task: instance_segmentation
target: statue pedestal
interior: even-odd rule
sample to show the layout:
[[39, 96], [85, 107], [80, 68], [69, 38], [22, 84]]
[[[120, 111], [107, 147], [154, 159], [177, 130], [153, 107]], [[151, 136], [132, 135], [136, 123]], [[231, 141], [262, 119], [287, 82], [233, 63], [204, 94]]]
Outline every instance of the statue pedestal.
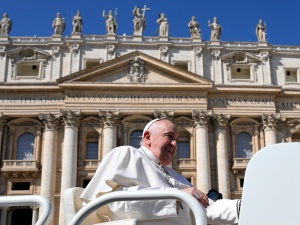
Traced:
[[169, 37], [167, 36], [159, 36], [159, 41], [168, 41], [169, 39]]
[[220, 40], [214, 40], [210, 42], [212, 46], [213, 45], [220, 45]]
[[107, 34], [106, 37], [107, 39], [114, 40], [116, 39], [116, 34]]
[[52, 35], [52, 40], [55, 41], [62, 41], [62, 35], [57, 34], [53, 34], [55, 35]]
[[82, 38], [82, 34], [80, 33], [72, 33], [71, 38], [76, 39], [81, 39]]
[[198, 37], [194, 37], [196, 36], [192, 37], [193, 40], [191, 41], [196, 42], [202, 42], [202, 38], [200, 36]]
[[0, 35], [0, 42], [9, 42], [10, 40], [9, 36], [7, 35]]
[[133, 36], [133, 40], [136, 41], [140, 41], [141, 43], [142, 39], [142, 35], [140, 35], [134, 34]]
[[268, 42], [266, 41], [259, 41], [258, 44], [258, 46], [268, 46]]

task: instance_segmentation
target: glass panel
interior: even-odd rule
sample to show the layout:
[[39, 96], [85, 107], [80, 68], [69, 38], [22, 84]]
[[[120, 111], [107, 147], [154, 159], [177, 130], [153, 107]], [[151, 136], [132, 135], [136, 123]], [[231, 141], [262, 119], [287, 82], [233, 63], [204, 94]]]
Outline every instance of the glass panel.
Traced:
[[35, 136], [31, 133], [25, 133], [19, 137], [17, 148], [17, 160], [33, 160], [34, 154], [34, 144]]
[[252, 156], [252, 145], [251, 138], [250, 134], [249, 134], [245, 132], [242, 132], [238, 134], [237, 139], [237, 146], [238, 150], [237, 154], [238, 158], [251, 158]]
[[98, 142], [87, 142], [86, 157], [86, 159], [98, 159]]
[[141, 130], [136, 130], [132, 132], [130, 136], [130, 145], [136, 148], [139, 148], [140, 146], [140, 142], [142, 138], [142, 135], [143, 131]]
[[188, 141], [178, 141], [177, 146], [177, 158], [190, 158], [190, 142]]

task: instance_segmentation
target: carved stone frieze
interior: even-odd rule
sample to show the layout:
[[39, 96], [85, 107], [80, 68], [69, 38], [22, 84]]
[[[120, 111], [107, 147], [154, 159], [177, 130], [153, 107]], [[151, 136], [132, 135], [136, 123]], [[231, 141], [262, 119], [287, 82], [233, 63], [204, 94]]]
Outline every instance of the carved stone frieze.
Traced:
[[168, 110], [170, 111], [164, 110], [165, 111], [159, 110], [155, 110], [154, 113], [155, 118], [160, 119], [164, 119], [164, 118], [169, 120], [173, 120], [175, 115], [175, 114], [174, 110]]
[[219, 60], [221, 55], [221, 51], [219, 50], [212, 50], [211, 54], [213, 59], [215, 60]]
[[203, 49], [200, 47], [196, 47], [194, 48], [195, 56], [198, 58], [200, 58], [202, 54]]
[[51, 130], [56, 128], [59, 122], [60, 118], [60, 116], [58, 115], [54, 115], [50, 113], [40, 113], [39, 116], [39, 118], [43, 123], [45, 127], [45, 129], [49, 129]]
[[148, 70], [145, 68], [144, 61], [137, 57], [136, 57], [130, 61], [129, 69], [128, 72], [127, 77], [131, 82], [136, 83], [143, 83], [147, 80], [148, 76]]
[[3, 128], [6, 124], [7, 122], [7, 118], [1, 111], [0, 116], [0, 130], [1, 132]]
[[203, 111], [193, 110], [192, 115], [193, 123], [194, 121], [194, 126], [207, 127], [208, 127], [209, 124], [212, 120], [212, 113], [211, 111], [207, 111], [201, 110]]
[[116, 126], [120, 120], [120, 116], [121, 116], [118, 110], [108, 110], [104, 111], [100, 110], [99, 112], [99, 116], [101, 121], [101, 124], [104, 126], [110, 126], [108, 127]]
[[113, 45], [107, 45], [107, 54], [110, 55], [114, 55], [115, 51], [115, 46]]
[[225, 129], [227, 127], [230, 117], [230, 115], [220, 114], [213, 114], [213, 119], [214, 123], [219, 130], [221, 129]]
[[168, 46], [162, 46], [161, 45], [160, 50], [161, 55], [166, 56], [168, 55]]
[[60, 115], [62, 117], [62, 121], [65, 127], [69, 126], [70, 127], [74, 127], [78, 128], [80, 123], [81, 113], [80, 111], [76, 111], [76, 112], [69, 110], [70, 111], [65, 111], [61, 110]]
[[60, 47], [58, 46], [53, 46], [51, 47], [52, 55], [54, 58], [58, 58], [60, 53]]
[[279, 127], [283, 125], [284, 122], [285, 124], [286, 118], [287, 117], [284, 117], [280, 114], [272, 114], [268, 115], [264, 114], [263, 113], [262, 118], [263, 129], [266, 130], [270, 129], [273, 130], [277, 127]]
[[14, 63], [14, 64], [21, 61], [29, 61], [45, 59], [49, 59], [51, 56], [49, 53], [38, 48], [34, 47], [20, 47], [13, 49], [6, 52], [6, 55], [11, 59], [13, 59]]
[[77, 55], [79, 53], [80, 45], [78, 44], [71, 44], [69, 47], [71, 51], [74, 55]]

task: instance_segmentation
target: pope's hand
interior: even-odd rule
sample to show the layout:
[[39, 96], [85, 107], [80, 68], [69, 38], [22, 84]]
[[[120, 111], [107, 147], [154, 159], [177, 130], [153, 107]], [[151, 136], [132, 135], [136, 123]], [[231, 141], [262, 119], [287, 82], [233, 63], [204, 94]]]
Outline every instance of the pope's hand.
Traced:
[[209, 205], [209, 203], [207, 195], [194, 187], [189, 187], [191, 188], [186, 188], [181, 190], [184, 191], [195, 197], [205, 208]]

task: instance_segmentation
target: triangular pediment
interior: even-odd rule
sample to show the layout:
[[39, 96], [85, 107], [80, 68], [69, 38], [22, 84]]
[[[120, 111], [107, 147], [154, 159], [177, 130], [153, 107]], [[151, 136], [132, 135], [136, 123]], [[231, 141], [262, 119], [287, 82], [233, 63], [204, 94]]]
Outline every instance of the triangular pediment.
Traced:
[[187, 84], [194, 85], [202, 85], [210, 89], [214, 83], [208, 79], [170, 64], [158, 59], [140, 52], [136, 51], [126, 55], [110, 60], [92, 68], [79, 71], [59, 79], [57, 81], [60, 86], [75, 84], [78, 85], [93, 85], [94, 87], [98, 85], [127, 85], [131, 84], [135, 86], [144, 85], [176, 85], [174, 86]]
[[235, 63], [239, 64], [243, 63], [245, 64], [253, 62], [260, 62], [261, 60], [262, 59], [258, 56], [248, 52], [238, 51], [234, 51], [236, 52], [227, 53], [229, 54], [224, 55], [221, 57], [223, 62], [231, 63]]

